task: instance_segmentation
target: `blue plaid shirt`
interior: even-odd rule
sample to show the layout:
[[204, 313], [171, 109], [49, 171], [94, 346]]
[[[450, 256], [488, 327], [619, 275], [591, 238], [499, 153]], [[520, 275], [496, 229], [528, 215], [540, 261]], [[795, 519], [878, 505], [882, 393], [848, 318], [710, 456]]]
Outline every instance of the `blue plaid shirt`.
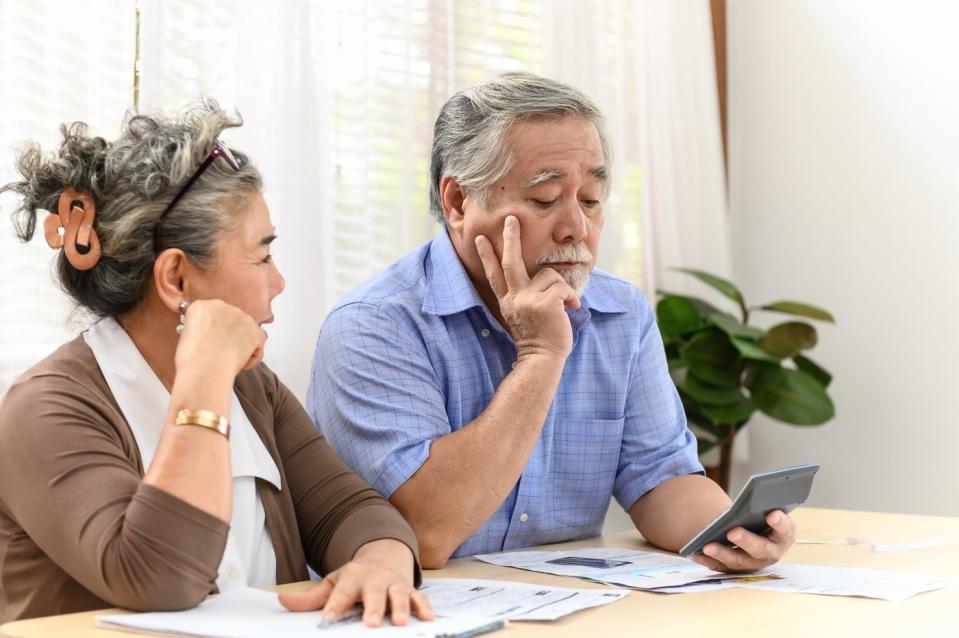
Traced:
[[[332, 309], [319, 335], [306, 409], [344, 461], [387, 498], [410, 478], [428, 458], [432, 441], [468, 425], [485, 410], [517, 357], [512, 339], [486, 309], [444, 229], [436, 237], [345, 297]], [[537, 444], [518, 482], [490, 519], [459, 547], [453, 557], [557, 542], [600, 534], [611, 494], [626, 510], [642, 495], [669, 478], [701, 471], [694, 437], [687, 428], [683, 408], [667, 370], [661, 338], [650, 305], [636, 287], [595, 269], [580, 310], [568, 312], [574, 331], [574, 345]]]

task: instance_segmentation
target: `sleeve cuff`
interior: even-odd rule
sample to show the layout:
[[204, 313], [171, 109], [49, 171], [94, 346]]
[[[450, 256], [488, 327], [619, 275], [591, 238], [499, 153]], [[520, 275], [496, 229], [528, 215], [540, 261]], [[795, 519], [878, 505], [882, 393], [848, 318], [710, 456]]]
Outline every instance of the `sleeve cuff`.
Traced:
[[642, 481], [643, 472], [637, 472], [633, 480], [627, 479], [622, 487], [615, 490], [615, 499], [626, 512], [645, 494], [669, 479], [694, 474], [704, 474], [704, 470], [697, 458], [689, 458], [684, 455], [673, 463], [668, 464], [661, 472]]
[[371, 483], [372, 487], [385, 498], [389, 498], [397, 489], [408, 481], [420, 468], [429, 456], [432, 440], [427, 439], [410, 448], [390, 453], [391, 458], [380, 474]]
[[414, 586], [419, 587], [422, 581], [417, 541], [412, 530], [399, 513], [390, 504], [381, 502], [360, 508], [340, 523], [324, 553], [320, 566], [323, 574], [333, 571], [350, 561], [360, 547], [372, 541], [386, 539], [398, 540], [409, 547], [414, 557]]

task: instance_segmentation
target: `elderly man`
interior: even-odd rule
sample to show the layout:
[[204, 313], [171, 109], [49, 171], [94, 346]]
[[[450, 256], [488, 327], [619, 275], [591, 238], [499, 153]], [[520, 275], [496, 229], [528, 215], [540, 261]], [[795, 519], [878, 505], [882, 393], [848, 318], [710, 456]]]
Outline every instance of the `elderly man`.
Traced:
[[[626, 509], [645, 539], [674, 552], [729, 504], [728, 496], [703, 475], [678, 395], [668, 375], [661, 338], [649, 303], [634, 286], [594, 268], [609, 184], [609, 148], [600, 111], [584, 94], [557, 81], [515, 72], [458, 93], [445, 104], [435, 124], [430, 193], [432, 214], [444, 225], [435, 238], [347, 296], [332, 311], [320, 332], [308, 397], [308, 411], [341, 457], [402, 512], [417, 533], [423, 566], [440, 567], [451, 557], [557, 542], [599, 534], [611, 495]], [[794, 523], [780, 511], [768, 515], [773, 532], [764, 538], [740, 528], [729, 533], [738, 548], [711, 543], [697, 561], [719, 570], [753, 570], [777, 561], [795, 538]]]

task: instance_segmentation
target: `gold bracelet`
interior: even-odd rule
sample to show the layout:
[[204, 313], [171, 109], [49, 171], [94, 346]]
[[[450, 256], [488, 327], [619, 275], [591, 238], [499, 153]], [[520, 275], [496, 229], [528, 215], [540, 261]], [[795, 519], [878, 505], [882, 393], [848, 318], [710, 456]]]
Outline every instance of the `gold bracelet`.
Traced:
[[177, 414], [175, 425], [193, 425], [205, 427], [217, 431], [229, 440], [230, 428], [228, 420], [214, 412], [207, 410], [197, 410], [181, 409]]

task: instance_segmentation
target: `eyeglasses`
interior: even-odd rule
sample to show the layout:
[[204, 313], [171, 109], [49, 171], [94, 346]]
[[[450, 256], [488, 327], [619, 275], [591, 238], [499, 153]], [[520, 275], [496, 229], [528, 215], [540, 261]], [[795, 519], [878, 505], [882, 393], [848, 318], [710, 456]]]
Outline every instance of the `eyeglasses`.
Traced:
[[215, 139], [211, 150], [209, 154], [182, 188], [164, 210], [161, 214], [156, 224], [154, 232], [154, 251], [158, 253], [160, 226], [164, 219], [170, 212], [189, 189], [202, 175], [207, 169], [218, 157], [222, 157], [235, 172], [240, 170], [239, 163], [230, 150], [217, 139]]

